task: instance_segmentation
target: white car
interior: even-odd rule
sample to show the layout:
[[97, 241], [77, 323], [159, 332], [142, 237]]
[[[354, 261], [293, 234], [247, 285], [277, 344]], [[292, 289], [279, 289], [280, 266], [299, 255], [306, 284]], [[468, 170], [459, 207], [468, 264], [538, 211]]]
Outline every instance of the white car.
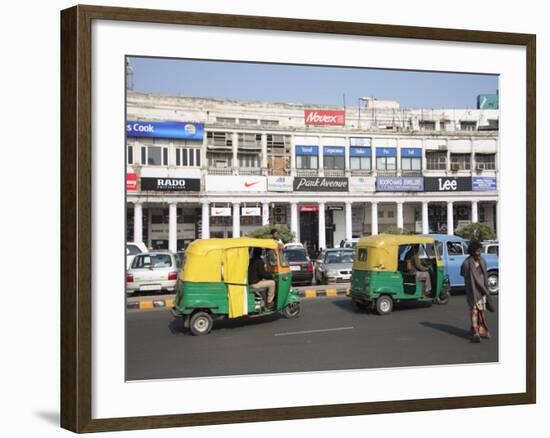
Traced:
[[147, 248], [143, 242], [127, 242], [126, 247], [126, 269], [129, 269], [135, 256], [136, 255], [142, 253], [147, 253], [148, 252]]
[[284, 249], [299, 248], [304, 248], [303, 244], [299, 242], [291, 242], [284, 245]]
[[126, 291], [127, 295], [143, 292], [166, 292], [173, 293], [175, 292], [180, 266], [179, 259], [174, 253], [167, 251], [157, 251], [155, 252], [143, 253], [135, 255], [131, 266], [127, 271], [126, 286]]

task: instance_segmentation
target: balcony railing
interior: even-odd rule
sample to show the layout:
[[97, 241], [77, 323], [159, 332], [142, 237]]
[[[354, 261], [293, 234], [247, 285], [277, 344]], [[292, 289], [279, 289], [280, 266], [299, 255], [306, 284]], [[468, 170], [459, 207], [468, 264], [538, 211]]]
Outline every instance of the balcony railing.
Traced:
[[238, 174], [241, 175], [262, 175], [262, 169], [260, 168], [242, 168], [242, 167], [238, 169]]
[[208, 174], [213, 175], [231, 175], [233, 170], [229, 167], [217, 168], [219, 167], [208, 167], [207, 170]]
[[324, 171], [324, 175], [327, 177], [341, 177], [345, 176], [345, 170], [341, 169], [325, 169]]
[[351, 176], [372, 176], [373, 174], [374, 173], [370, 170], [351, 170]]
[[316, 169], [296, 169], [296, 176], [305, 177], [314, 177], [318, 176], [318, 170]]

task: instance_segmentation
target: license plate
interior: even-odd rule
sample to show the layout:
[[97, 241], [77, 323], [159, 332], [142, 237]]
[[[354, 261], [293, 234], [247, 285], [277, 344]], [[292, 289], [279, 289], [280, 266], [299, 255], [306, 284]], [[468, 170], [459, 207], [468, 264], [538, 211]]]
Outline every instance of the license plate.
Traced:
[[301, 269], [302, 268], [298, 265], [291, 265], [290, 268], [292, 271], [300, 271]]
[[141, 292], [142, 291], [152, 291], [159, 290], [161, 289], [160, 285], [144, 285], [140, 287]]

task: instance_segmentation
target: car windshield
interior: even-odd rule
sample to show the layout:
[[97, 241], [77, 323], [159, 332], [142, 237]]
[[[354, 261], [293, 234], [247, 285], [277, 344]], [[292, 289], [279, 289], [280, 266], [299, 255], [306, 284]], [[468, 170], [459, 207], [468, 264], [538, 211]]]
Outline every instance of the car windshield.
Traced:
[[172, 259], [170, 254], [144, 254], [142, 255], [137, 255], [132, 265], [132, 268], [138, 268], [136, 269], [145, 268], [164, 268], [172, 266]]
[[325, 260], [325, 264], [348, 263], [353, 263], [354, 257], [354, 251], [348, 251], [333, 251], [327, 252]]
[[303, 249], [288, 249], [284, 251], [284, 252], [288, 261], [290, 262], [295, 261], [306, 261], [307, 259], [307, 255], [305, 250]]

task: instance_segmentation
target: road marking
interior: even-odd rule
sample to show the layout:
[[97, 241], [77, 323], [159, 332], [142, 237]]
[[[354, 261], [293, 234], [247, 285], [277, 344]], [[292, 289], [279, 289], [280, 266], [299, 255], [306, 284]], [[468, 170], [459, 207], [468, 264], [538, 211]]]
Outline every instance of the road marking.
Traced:
[[305, 290], [305, 297], [308, 298], [313, 298], [317, 296], [317, 292], [314, 290]]
[[154, 308], [153, 302], [151, 301], [140, 301], [139, 309], [150, 309]]
[[281, 333], [277, 333], [273, 336], [286, 336], [290, 335], [307, 334], [315, 333], [328, 332], [335, 331], [350, 330], [355, 328], [353, 327], [341, 327], [339, 328], [334, 328], [324, 329], [312, 330], [293, 332]]
[[337, 290], [335, 289], [326, 289], [326, 296], [333, 297], [337, 296]]

